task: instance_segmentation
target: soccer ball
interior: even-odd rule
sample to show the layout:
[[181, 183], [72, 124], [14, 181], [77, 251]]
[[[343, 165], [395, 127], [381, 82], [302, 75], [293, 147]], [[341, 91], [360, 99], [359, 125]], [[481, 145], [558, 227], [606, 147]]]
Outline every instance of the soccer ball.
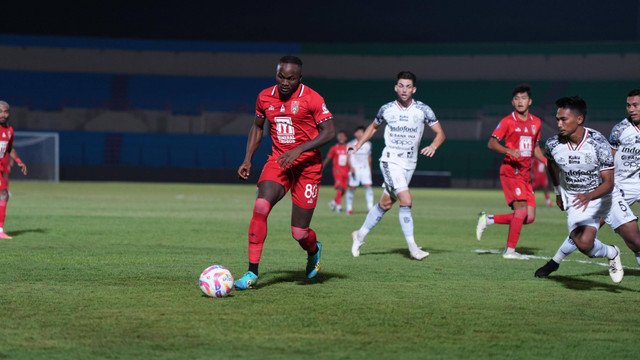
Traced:
[[213, 265], [204, 270], [200, 276], [199, 281], [199, 286], [204, 294], [210, 297], [217, 297], [219, 298], [227, 296], [233, 288], [234, 279], [230, 271], [224, 267], [219, 265]]

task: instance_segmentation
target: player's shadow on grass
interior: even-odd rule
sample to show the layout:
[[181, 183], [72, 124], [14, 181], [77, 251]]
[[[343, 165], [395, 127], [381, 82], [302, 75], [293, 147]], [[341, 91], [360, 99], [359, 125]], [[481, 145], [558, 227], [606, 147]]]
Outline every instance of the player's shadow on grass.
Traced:
[[42, 234], [47, 233], [47, 230], [43, 229], [24, 229], [22, 230], [10, 231], [10, 236], [15, 237], [19, 236], [23, 234], [30, 233], [38, 233]]
[[[398, 248], [394, 249], [376, 251], [369, 252], [365, 250], [363, 251], [361, 250], [360, 256], [383, 255], [394, 254], [398, 254], [408, 259], [413, 259], [410, 254], [408, 248]], [[429, 252], [431, 255], [444, 253], [449, 251], [438, 249], [427, 248], [423, 248], [423, 250]]]
[[[551, 276], [547, 279], [558, 282], [568, 289], [574, 290], [589, 291], [594, 290], [605, 291], [615, 293], [621, 293], [622, 291], [639, 292], [636, 290], [612, 283], [607, 283], [567, 276]], [[605, 275], [609, 279], [608, 272], [595, 272], [597, 273], [585, 274], [585, 276], [592, 275]]]
[[342, 274], [320, 271], [313, 279], [308, 279], [304, 273], [304, 271], [296, 270], [289, 270], [287, 271], [283, 271], [269, 272], [275, 276], [263, 282], [258, 282], [257, 289], [263, 288], [269, 286], [280, 283], [290, 282], [294, 282], [300, 285], [310, 285], [321, 284], [328, 280], [335, 278], [343, 279], [348, 277], [346, 275]]

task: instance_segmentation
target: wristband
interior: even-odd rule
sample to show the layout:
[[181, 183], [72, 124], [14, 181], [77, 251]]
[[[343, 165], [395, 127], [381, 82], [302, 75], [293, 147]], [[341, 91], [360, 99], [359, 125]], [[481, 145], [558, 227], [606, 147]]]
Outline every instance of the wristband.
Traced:
[[22, 162], [20, 158], [19, 157], [14, 160], [17, 164], [22, 164]]
[[559, 186], [554, 186], [554, 191], [556, 195], [560, 195], [561, 193], [561, 187]]

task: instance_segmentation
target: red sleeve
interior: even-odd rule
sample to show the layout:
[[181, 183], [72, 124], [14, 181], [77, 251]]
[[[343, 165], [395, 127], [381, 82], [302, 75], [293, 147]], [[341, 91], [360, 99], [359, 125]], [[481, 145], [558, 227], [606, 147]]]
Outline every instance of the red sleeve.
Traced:
[[508, 125], [507, 118], [503, 118], [494, 130], [491, 137], [495, 137], [499, 141], [503, 140], [508, 131]]
[[541, 133], [541, 122], [540, 119], [537, 123], [538, 129], [536, 140], [536, 142], [539, 142], [540, 141]]
[[325, 103], [323, 98], [319, 94], [315, 93], [310, 97], [309, 104], [309, 108], [316, 123], [319, 124], [325, 121], [332, 119], [333, 117], [331, 113], [328, 109]]
[[265, 118], [266, 116], [263, 105], [262, 104], [262, 98], [261, 94], [259, 94], [256, 103], [256, 116], [261, 118]]

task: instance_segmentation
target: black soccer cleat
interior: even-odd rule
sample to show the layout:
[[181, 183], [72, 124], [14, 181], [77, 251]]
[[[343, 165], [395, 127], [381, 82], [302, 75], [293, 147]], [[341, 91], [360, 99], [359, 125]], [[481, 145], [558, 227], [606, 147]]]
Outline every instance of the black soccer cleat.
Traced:
[[535, 275], [536, 278], [543, 278], [548, 277], [548, 275], [555, 271], [559, 268], [559, 264], [557, 263], [552, 259], [551, 259], [543, 266], [536, 270]]

